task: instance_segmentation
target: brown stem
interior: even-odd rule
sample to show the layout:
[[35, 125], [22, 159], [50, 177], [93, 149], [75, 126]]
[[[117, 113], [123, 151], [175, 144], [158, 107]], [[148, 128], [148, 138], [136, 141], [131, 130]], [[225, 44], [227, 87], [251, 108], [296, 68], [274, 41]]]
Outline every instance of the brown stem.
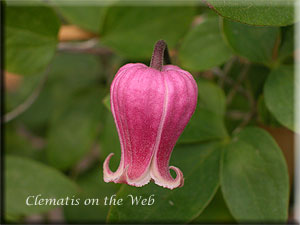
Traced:
[[168, 51], [167, 45], [164, 40], [160, 40], [158, 41], [157, 41], [154, 47], [154, 48], [150, 64], [150, 67], [156, 69], [160, 71], [162, 70], [163, 65], [164, 61], [166, 64], [171, 64], [170, 59]]

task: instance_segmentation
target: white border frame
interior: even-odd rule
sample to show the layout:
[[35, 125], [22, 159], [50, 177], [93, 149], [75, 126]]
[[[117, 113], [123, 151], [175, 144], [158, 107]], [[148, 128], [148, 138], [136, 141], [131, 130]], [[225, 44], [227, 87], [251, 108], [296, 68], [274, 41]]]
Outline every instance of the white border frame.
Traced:
[[[300, 22], [295, 23], [295, 49], [298, 49], [295, 56], [295, 82], [294, 80], [295, 88], [295, 100], [294, 104], [295, 110], [295, 125], [297, 134], [295, 134], [295, 149], [294, 188], [294, 216], [295, 222], [300, 224]], [[110, 5], [114, 3], [118, 3], [118, 5], [138, 5], [151, 6], [155, 5], [159, 6], [180, 5], [194, 5], [192, 4], [205, 5], [206, 7], [205, 0], [60, 0], [59, 4], [64, 5], [97, 5], [106, 6]], [[213, 0], [221, 5], [233, 5], [231, 6], [243, 5], [247, 6], [255, 4], [258, 5], [264, 5], [263, 1], [259, 0]], [[300, 0], [269, 0], [275, 5], [283, 6], [295, 4], [295, 13], [296, 21], [300, 21]], [[47, 0], [6, 0], [9, 5], [38, 5], [43, 1], [47, 2]]]

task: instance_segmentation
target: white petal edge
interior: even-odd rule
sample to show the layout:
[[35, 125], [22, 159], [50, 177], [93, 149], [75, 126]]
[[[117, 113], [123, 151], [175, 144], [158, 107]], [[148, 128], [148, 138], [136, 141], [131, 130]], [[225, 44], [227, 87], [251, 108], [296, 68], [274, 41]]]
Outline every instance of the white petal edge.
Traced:
[[170, 166], [169, 169], [171, 169], [175, 171], [176, 173], [176, 178], [172, 180], [167, 180], [161, 176], [159, 172], [158, 171], [157, 166], [153, 163], [150, 169], [150, 174], [155, 183], [156, 184], [165, 188], [171, 189], [171, 190], [178, 187], [182, 187], [184, 184], [184, 180], [182, 171], [178, 168], [173, 166]]

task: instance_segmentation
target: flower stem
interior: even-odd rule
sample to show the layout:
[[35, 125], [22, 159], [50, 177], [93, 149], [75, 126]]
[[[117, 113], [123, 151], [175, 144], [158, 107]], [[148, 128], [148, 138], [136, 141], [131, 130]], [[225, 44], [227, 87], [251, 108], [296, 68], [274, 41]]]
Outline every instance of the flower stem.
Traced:
[[158, 70], [161, 71], [163, 66], [163, 63], [167, 64], [171, 64], [171, 63], [168, 50], [167, 45], [164, 40], [161, 40], [157, 41], [154, 47], [154, 48], [150, 64], [150, 67]]

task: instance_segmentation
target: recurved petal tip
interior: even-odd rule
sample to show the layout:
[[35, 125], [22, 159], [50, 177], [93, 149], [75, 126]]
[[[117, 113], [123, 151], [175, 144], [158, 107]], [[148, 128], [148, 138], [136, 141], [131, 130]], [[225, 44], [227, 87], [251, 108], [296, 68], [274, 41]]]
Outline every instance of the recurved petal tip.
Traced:
[[179, 183], [179, 185], [173, 188], [179, 187], [182, 187], [184, 184], [184, 179], [182, 171], [178, 168], [173, 166], [168, 167], [176, 172], [176, 175], [175, 182]]
[[109, 162], [111, 158], [114, 154], [115, 153], [110, 153], [105, 160], [103, 164], [103, 174], [104, 180], [105, 182], [109, 182], [113, 181], [113, 175], [114, 173], [110, 170], [109, 166]]
[[117, 171], [116, 172], [112, 172], [109, 167], [109, 162], [111, 158], [114, 154], [115, 153], [110, 153], [105, 160], [103, 166], [103, 177], [105, 182], [126, 183], [126, 173], [125, 175], [126, 170], [123, 169], [123, 161], [121, 158], [121, 162]]
[[109, 162], [114, 153], [110, 153], [105, 160], [103, 166], [103, 173], [104, 181], [108, 183], [108, 182], [121, 183], [125, 183], [133, 186], [140, 187], [145, 185], [149, 183], [151, 179], [148, 169], [143, 175], [136, 179], [130, 179], [130, 177], [128, 175], [128, 171], [129, 165], [127, 165], [124, 169], [123, 162], [121, 159], [121, 163], [117, 171], [116, 172], [112, 172], [109, 167]]
[[176, 173], [176, 179], [172, 178], [168, 170], [167, 174], [169, 174], [169, 176], [161, 176], [159, 172], [160, 171], [153, 171], [154, 168], [152, 166], [151, 176], [156, 184], [165, 188], [171, 189], [171, 190], [178, 187], [182, 187], [184, 184], [184, 179], [183, 174], [179, 168], [172, 166], [170, 166], [169, 169], [171, 169], [175, 171]]

